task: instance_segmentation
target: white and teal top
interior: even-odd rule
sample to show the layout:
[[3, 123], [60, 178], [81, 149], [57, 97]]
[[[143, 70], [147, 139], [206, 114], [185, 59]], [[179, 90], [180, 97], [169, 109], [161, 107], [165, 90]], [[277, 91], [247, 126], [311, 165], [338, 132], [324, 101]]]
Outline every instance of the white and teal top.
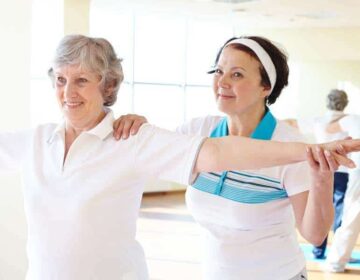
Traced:
[[[204, 259], [204, 279], [221, 279], [225, 280], [236, 279], [269, 280], [267, 279], [287, 280], [301, 271], [305, 265], [304, 257], [298, 244], [295, 228], [295, 221], [289, 197], [308, 190], [310, 185], [309, 169], [307, 163], [300, 163], [256, 170], [227, 171], [222, 173], [201, 173], [187, 191], [186, 198], [188, 207], [197, 222], [203, 227], [205, 236]], [[250, 137], [258, 139], [282, 141], [298, 141], [303, 140], [300, 134], [294, 129], [283, 122], [275, 119], [269, 110]], [[228, 135], [227, 118], [216, 116], [209, 116], [204, 118], [194, 119], [178, 128], [178, 132], [186, 134], [198, 134], [204, 136], [219, 137]]]

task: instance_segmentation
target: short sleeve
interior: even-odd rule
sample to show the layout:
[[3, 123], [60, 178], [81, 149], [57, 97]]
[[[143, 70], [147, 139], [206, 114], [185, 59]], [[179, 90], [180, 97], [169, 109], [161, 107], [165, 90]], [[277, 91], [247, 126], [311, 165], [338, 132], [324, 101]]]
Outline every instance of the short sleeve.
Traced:
[[[282, 166], [281, 177], [281, 182], [287, 193], [290, 196], [309, 190], [311, 185], [311, 178], [310, 167], [306, 161]], [[304, 142], [304, 136], [300, 134], [297, 130], [280, 121], [279, 121], [276, 133], [276, 137], [272, 140], [290, 142]]]
[[23, 132], [0, 133], [0, 172], [12, 172], [20, 169], [23, 161], [24, 160], [28, 150], [31, 137], [30, 131], [21, 131]]
[[310, 168], [307, 162], [302, 162], [298, 163], [292, 164], [284, 166], [282, 177], [282, 182], [285, 189], [288, 195], [292, 196], [302, 192], [308, 191], [310, 189], [311, 183]]
[[145, 124], [141, 128], [136, 136], [135, 161], [136, 167], [142, 169], [141, 171], [149, 175], [158, 177], [158, 178], [183, 184], [189, 184], [193, 174], [193, 169], [201, 146], [205, 138], [201, 136], [193, 136], [185, 135], [158, 128], [149, 124]]

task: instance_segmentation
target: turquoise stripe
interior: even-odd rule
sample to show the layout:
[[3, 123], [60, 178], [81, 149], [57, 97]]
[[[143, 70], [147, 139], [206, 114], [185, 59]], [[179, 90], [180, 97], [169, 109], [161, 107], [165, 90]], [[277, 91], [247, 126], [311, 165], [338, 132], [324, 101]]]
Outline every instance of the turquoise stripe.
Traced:
[[246, 173], [235, 171], [229, 171], [229, 175], [231, 175], [231, 173], [232, 173], [243, 176], [251, 178], [255, 178], [264, 180], [269, 182], [278, 183], [276, 184], [280, 184], [282, 183], [278, 180], [276, 180], [265, 177], [257, 175], [251, 175]]
[[[232, 181], [244, 184], [248, 184], [250, 185], [262, 187], [282, 190], [283, 188], [280, 182], [259, 176], [253, 176], [232, 171], [228, 171], [230, 172], [225, 172], [221, 175], [212, 172], [206, 173], [217, 177], [213, 179], [213, 180], [217, 182], [217, 178], [219, 178], [220, 178], [219, 183], [220, 184], [225, 181], [224, 180], [226, 174], [226, 178], [228, 181]], [[269, 182], [275, 184], [279, 186], [267, 185], [255, 182], [248, 181], [244, 181], [236, 178], [233, 177], [235, 176], [231, 176], [231, 172], [232, 173], [243, 176], [247, 178], [252, 178], [259, 179], [265, 181], [264, 183]], [[204, 177], [204, 173], [202, 173]]]
[[[266, 192], [260, 191], [243, 189], [235, 187], [230, 186], [225, 183], [223, 185], [219, 196], [238, 202], [248, 204], [252, 204], [265, 203], [271, 201], [282, 199], [288, 197], [285, 190], [275, 190], [270, 192]], [[201, 191], [208, 192], [206, 193], [214, 194], [216, 190], [217, 183], [200, 175], [196, 181], [193, 185], [193, 187]]]
[[239, 180], [231, 178], [226, 178], [229, 180], [227, 181], [232, 181], [243, 184], [249, 185], [256, 186], [264, 188], [268, 188], [273, 189], [282, 190], [282, 188], [280, 187], [271, 186], [257, 183], [244, 181]]

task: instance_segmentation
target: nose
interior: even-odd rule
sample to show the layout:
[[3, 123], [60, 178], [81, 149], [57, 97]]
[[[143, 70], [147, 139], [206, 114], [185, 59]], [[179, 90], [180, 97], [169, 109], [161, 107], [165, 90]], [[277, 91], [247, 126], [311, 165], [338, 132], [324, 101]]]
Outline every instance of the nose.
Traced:
[[76, 89], [75, 85], [72, 84], [74, 83], [68, 82], [64, 88], [64, 97], [67, 99], [73, 98], [77, 96]]
[[230, 86], [229, 80], [227, 75], [224, 74], [219, 77], [218, 78], [218, 82], [217, 80], [218, 87], [227, 89], [231, 87]]

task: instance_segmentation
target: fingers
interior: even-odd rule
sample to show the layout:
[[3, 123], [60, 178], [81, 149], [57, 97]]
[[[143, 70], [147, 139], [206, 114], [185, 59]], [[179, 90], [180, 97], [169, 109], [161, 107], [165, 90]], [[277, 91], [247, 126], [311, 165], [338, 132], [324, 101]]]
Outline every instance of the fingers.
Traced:
[[352, 139], [350, 140], [344, 140], [338, 141], [338, 144], [341, 144], [344, 148], [347, 153], [354, 152], [359, 152], [360, 150], [360, 139]]
[[130, 135], [136, 135], [139, 130], [142, 124], [146, 123], [148, 121], [144, 118], [140, 118], [142, 119], [137, 119], [133, 122], [130, 133], [132, 134]]
[[[338, 169], [339, 165], [338, 161], [335, 158], [333, 153], [327, 150], [322, 149], [320, 146], [317, 146], [312, 148], [308, 147], [307, 150], [307, 159], [308, 163], [312, 169], [317, 171], [324, 172], [330, 172], [328, 171], [334, 172]], [[341, 160], [343, 161], [347, 158], [343, 156], [342, 156]]]
[[119, 140], [121, 137], [123, 132], [124, 124], [125, 126], [125, 121], [123, 120], [123, 116], [121, 117], [114, 122], [113, 127], [114, 130], [113, 135], [116, 140]]
[[321, 147], [317, 146], [315, 148], [318, 162], [319, 166], [319, 169], [322, 171], [326, 171], [330, 170], [330, 168], [328, 164], [327, 160], [325, 156], [324, 151]]
[[355, 168], [356, 166], [354, 162], [346, 156], [341, 155], [337, 153], [334, 152], [332, 153], [336, 162], [340, 165], [350, 168]]
[[309, 147], [306, 148], [307, 156], [307, 161], [311, 168], [314, 169], [318, 169], [318, 164], [315, 159], [313, 152], [313, 150]]
[[114, 130], [113, 135], [114, 136], [116, 140], [123, 139], [127, 139], [130, 135], [135, 135], [139, 130], [142, 124], [147, 123], [147, 119], [144, 117], [132, 114], [130, 114], [122, 116], [115, 121], [114, 122], [113, 126]]
[[326, 150], [324, 152], [325, 158], [326, 156], [327, 163], [330, 168], [331, 171], [334, 172], [339, 168], [339, 164], [336, 161], [333, 155], [330, 151]]
[[124, 124], [122, 132], [122, 139], [127, 139], [129, 137], [131, 128], [132, 128], [134, 121], [133, 119], [126, 119], [124, 122]]

